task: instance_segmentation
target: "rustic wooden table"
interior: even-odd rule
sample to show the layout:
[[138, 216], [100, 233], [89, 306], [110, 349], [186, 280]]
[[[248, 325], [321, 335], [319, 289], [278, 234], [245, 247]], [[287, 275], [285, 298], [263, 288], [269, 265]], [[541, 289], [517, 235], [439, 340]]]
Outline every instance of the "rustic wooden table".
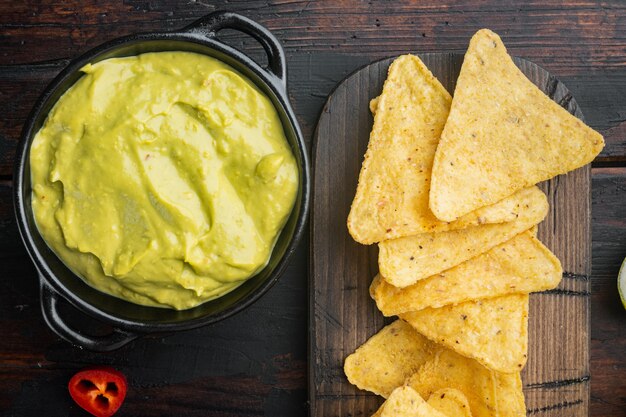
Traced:
[[[0, 216], [0, 408], [3, 416], [84, 416], [70, 400], [65, 386], [71, 375], [83, 366], [109, 363], [127, 374], [131, 388], [120, 416], [304, 416], [307, 412], [307, 303], [308, 239], [306, 235], [282, 280], [253, 307], [214, 326], [173, 335], [140, 339], [115, 353], [99, 354], [75, 348], [57, 338], [46, 326], [40, 314], [36, 273], [19, 238], [14, 218], [11, 194], [14, 151], [24, 120], [44, 86], [75, 56], [107, 40], [131, 33], [179, 28], [214, 10], [227, 9], [240, 12], [269, 27], [282, 42], [287, 54], [290, 96], [307, 140], [311, 138], [319, 112], [329, 92], [346, 75], [373, 60], [406, 52], [463, 51], [472, 33], [484, 26], [499, 32], [512, 54], [530, 59], [559, 77], [572, 90], [590, 125], [604, 134], [608, 145], [593, 165], [592, 207], [593, 253], [591, 336], [591, 416], [626, 416], [626, 312], [621, 306], [615, 285], [619, 264], [626, 254], [626, 2], [619, 0], [596, 2], [588, 0], [534, 1], [467, 1], [445, 7], [438, 1], [409, 2], [343, 1], [123, 1], [1, 1], [0, 8]], [[263, 56], [254, 40], [226, 31], [221, 38], [257, 57]]]

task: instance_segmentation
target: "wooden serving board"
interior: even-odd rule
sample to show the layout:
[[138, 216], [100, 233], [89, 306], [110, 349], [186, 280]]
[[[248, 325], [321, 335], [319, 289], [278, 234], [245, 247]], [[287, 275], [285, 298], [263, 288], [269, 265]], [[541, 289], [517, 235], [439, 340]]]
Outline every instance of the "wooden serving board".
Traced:
[[[309, 388], [311, 417], [370, 416], [382, 402], [381, 398], [352, 386], [343, 373], [343, 359], [391, 320], [383, 318], [368, 294], [370, 282], [377, 272], [377, 245], [363, 246], [352, 240], [347, 231], [346, 222], [373, 121], [368, 105], [370, 99], [379, 95], [392, 59], [386, 59], [369, 65], [352, 74], [339, 85], [330, 96], [321, 114], [315, 136], [314, 165], [314, 181], [310, 265], [310, 351]], [[522, 374], [528, 416], [587, 416], [589, 405], [589, 279], [591, 268], [590, 202], [590, 170], [588, 166], [540, 185], [547, 195], [551, 207], [548, 216], [539, 228], [539, 237], [560, 259], [566, 272], [558, 289], [531, 295], [529, 331], [529, 360]], [[578, 117], [583, 116], [575, 101], [563, 84], [537, 65], [521, 59], [515, 59], [516, 64], [539, 88]], [[420, 55], [426, 65], [449, 91], [453, 92], [464, 55], [453, 53], [433, 53]]]

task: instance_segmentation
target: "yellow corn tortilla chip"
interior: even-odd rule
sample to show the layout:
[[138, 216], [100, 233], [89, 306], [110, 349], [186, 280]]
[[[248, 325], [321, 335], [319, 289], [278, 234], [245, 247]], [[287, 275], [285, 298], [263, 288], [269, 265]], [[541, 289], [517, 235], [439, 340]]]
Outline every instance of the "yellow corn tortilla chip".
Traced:
[[450, 112], [435, 155], [430, 194], [430, 208], [438, 219], [452, 221], [481, 207], [492, 204], [521, 189], [588, 164], [598, 155], [604, 145], [603, 137], [567, 111], [537, 88], [515, 65], [498, 35], [483, 28], [472, 37], [458, 79]]
[[461, 391], [467, 399], [473, 417], [525, 417], [526, 413], [520, 373], [499, 373], [486, 368], [474, 360], [460, 355], [447, 349], [442, 349], [428, 361], [412, 376], [407, 380], [407, 384], [417, 391], [424, 398], [428, 398], [438, 391], [445, 388], [451, 388]]
[[489, 299], [469, 301], [464, 303], [436, 308], [429, 308], [418, 311], [401, 314], [400, 318], [406, 321], [422, 335], [463, 355], [475, 359], [487, 367], [499, 372], [509, 373], [521, 371], [526, 363], [528, 344], [528, 320], [529, 294], [512, 294]]
[[370, 100], [369, 105], [370, 112], [371, 112], [373, 116], [375, 116], [377, 109], [380, 96], [379, 96]]
[[448, 417], [470, 417], [472, 416], [467, 398], [465, 396], [461, 391], [450, 388], [447, 388], [436, 391], [431, 395], [427, 402], [432, 407]]
[[490, 370], [473, 359], [462, 356], [441, 345], [432, 342], [420, 335], [409, 325], [401, 320], [397, 320], [372, 337], [354, 353], [348, 357], [344, 368], [349, 380], [359, 388], [374, 392], [387, 398], [395, 388], [404, 385], [405, 381], [424, 398], [430, 398], [435, 392], [445, 388], [451, 388], [461, 391], [467, 399], [474, 417], [520, 417], [525, 415], [525, 409], [520, 372], [505, 374]]
[[408, 386], [402, 386], [395, 389], [379, 409], [372, 417], [458, 417], [455, 415], [445, 415], [429, 404], [413, 389]]
[[357, 189], [347, 221], [349, 232], [358, 243], [369, 244], [393, 238], [427, 232], [451, 230], [484, 223], [498, 223], [511, 220], [517, 215], [515, 207], [520, 197], [507, 199], [495, 205], [482, 208], [452, 223], [441, 222], [430, 211], [428, 203], [432, 163], [442, 130], [446, 120], [451, 100], [450, 95], [425, 66], [417, 56], [404, 55], [397, 58], [391, 65], [381, 95], [372, 101], [371, 108], [375, 110], [374, 124], [360, 173]]
[[387, 317], [428, 308], [436, 308], [478, 299], [491, 298], [509, 294], [537, 292], [555, 288], [562, 278], [562, 267], [557, 257], [537, 239], [530, 230], [524, 232], [480, 255], [443, 272], [419, 281], [405, 288], [399, 288], [390, 284], [380, 275], [376, 276], [370, 287], [370, 294], [375, 301], [379, 310]]
[[439, 233], [428, 233], [385, 241], [379, 243], [379, 269], [382, 276], [391, 284], [397, 287], [406, 287], [420, 280], [447, 270], [487, 251], [495, 246], [512, 238], [542, 221], [548, 212], [548, 203], [545, 195], [535, 186], [524, 190], [518, 217], [510, 222], [498, 224], [487, 224]]
[[385, 327], [372, 337], [352, 354], [347, 357], [344, 364], [344, 371], [349, 381], [360, 389], [367, 390], [387, 398], [395, 388], [402, 385], [407, 378], [417, 371], [419, 367], [433, 356], [436, 345], [418, 333], [408, 324], [400, 320], [398, 320]]

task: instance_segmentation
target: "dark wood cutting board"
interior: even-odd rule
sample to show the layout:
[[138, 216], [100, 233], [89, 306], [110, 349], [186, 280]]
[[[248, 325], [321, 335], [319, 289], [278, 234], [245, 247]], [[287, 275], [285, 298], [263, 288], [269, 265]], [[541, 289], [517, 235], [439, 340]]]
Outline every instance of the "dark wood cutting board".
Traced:
[[[310, 270], [310, 351], [309, 388], [311, 417], [370, 416], [382, 402], [381, 398], [352, 386], [343, 373], [343, 359], [389, 322], [376, 308], [368, 293], [370, 282], [377, 272], [377, 247], [360, 245], [352, 240], [347, 231], [346, 222], [373, 120], [368, 107], [369, 100], [379, 95], [392, 59], [386, 59], [369, 65], [352, 74], [339, 85], [330, 96], [321, 114], [315, 136], [314, 163], [314, 186], [311, 237]], [[550, 205], [549, 214], [539, 228], [539, 237], [560, 259], [566, 272], [558, 289], [531, 295], [529, 331], [529, 360], [522, 374], [528, 416], [588, 416], [589, 402], [589, 277], [591, 269], [590, 202], [590, 170], [588, 166], [540, 185], [547, 195]], [[555, 77], [533, 63], [515, 58], [516, 64], [539, 88], [579, 118], [582, 114], [571, 94]], [[453, 92], [464, 55], [453, 53], [432, 53], [420, 55], [426, 65], [449, 91]]]

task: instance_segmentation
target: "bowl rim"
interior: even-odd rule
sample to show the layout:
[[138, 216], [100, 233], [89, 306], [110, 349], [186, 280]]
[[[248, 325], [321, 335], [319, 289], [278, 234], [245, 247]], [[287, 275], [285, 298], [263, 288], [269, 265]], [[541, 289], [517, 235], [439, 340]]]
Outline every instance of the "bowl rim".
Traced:
[[[113, 39], [87, 51], [71, 61], [47, 86], [37, 100], [25, 122], [16, 151], [16, 162], [14, 173], [13, 199], [19, 233], [30, 257], [36, 267], [42, 287], [45, 283], [72, 305], [82, 312], [122, 330], [140, 333], [165, 332], [175, 330], [186, 330], [218, 322], [239, 312], [250, 306], [265, 294], [278, 280], [285, 270], [303, 235], [308, 218], [310, 207], [311, 173], [307, 147], [295, 114], [289, 102], [286, 85], [286, 79], [261, 66], [242, 52], [220, 41], [213, 35], [201, 32], [192, 26], [172, 32], [149, 32], [130, 35]], [[292, 211], [299, 209], [293, 232], [289, 237], [285, 251], [265, 280], [255, 289], [228, 307], [215, 314], [207, 314], [183, 321], [173, 322], [143, 321], [120, 317], [100, 309], [68, 289], [49, 267], [45, 259], [36, 246], [31, 233], [40, 234], [38, 230], [31, 230], [27, 221], [26, 207], [23, 200], [25, 183], [25, 173], [28, 168], [30, 147], [35, 134], [34, 129], [35, 123], [53, 95], [62, 87], [62, 83], [86, 64], [95, 61], [98, 57], [124, 47], [153, 42], [169, 41], [194, 44], [210, 48], [252, 71], [259, 80], [250, 79], [256, 86], [260, 80], [274, 95], [273, 105], [281, 105], [289, 125], [282, 124], [284, 129], [292, 128], [296, 144], [292, 148], [299, 166], [299, 190]], [[77, 274], [70, 270], [71, 273], [81, 279]], [[283, 67], [283, 76], [287, 73]], [[284, 55], [279, 57], [284, 61]], [[163, 49], [173, 51], [177, 49]]]

